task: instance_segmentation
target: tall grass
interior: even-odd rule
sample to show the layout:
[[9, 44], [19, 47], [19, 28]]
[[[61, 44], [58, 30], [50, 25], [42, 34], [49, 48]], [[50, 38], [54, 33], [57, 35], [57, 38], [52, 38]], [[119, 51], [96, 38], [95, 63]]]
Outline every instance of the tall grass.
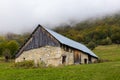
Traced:
[[94, 51], [96, 54], [97, 55], [98, 55], [100, 59], [114, 61], [120, 61], [120, 46], [116, 45], [109, 45], [105, 46], [99, 46], [94, 49]]
[[52, 68], [41, 68], [31, 69], [15, 68], [10, 67], [10, 64], [6, 63], [4, 63], [0, 64], [0, 80], [119, 80], [120, 78], [120, 61], [116, 62], [109, 62], [105, 63], [91, 64], [83, 65], [79, 65], [73, 66], [75, 65], [69, 66], [60, 67]]
[[14, 68], [10, 66], [14, 63], [12, 62], [10, 63], [0, 62], [0, 80], [120, 80], [120, 48], [116, 45], [111, 45], [109, 46], [98, 46], [94, 51], [101, 59], [105, 59], [112, 60], [112, 62], [108, 62], [92, 64], [79, 65], [63, 66], [52, 68], [37, 68], [33, 69], [31, 68], [27, 69], [21, 68]]

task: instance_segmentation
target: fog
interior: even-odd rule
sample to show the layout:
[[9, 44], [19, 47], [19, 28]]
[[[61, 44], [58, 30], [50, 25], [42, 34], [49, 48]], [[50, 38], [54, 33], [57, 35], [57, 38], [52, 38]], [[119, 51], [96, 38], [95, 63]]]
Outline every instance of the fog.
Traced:
[[63, 24], [70, 24], [73, 22], [79, 22], [85, 20], [89, 18], [94, 18], [106, 15], [112, 14], [116, 12], [120, 11], [120, 0], [0, 0], [0, 32], [1, 34], [9, 32], [16, 33], [20, 33], [32, 30], [39, 24], [40, 24], [46, 27], [50, 28]]

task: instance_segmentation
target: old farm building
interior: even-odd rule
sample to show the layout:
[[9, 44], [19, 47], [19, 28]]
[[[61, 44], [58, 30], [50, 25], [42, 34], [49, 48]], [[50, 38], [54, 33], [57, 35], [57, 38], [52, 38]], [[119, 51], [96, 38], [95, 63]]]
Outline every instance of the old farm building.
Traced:
[[81, 64], [94, 63], [98, 58], [94, 53], [85, 46], [82, 44], [67, 38], [49, 29], [43, 27], [39, 25], [38, 26], [33, 32], [29, 38], [25, 43], [19, 50], [16, 56], [15, 62], [20, 62], [26, 60], [34, 60], [34, 61], [36, 64], [41, 62], [42, 60], [47, 66], [50, 65], [57, 66], [63, 64], [69, 65], [72, 64]]

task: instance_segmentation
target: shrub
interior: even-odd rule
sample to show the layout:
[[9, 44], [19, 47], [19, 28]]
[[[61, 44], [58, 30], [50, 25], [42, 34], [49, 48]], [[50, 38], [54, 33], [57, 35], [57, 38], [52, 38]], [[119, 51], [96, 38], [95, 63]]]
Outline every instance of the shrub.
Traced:
[[99, 58], [98, 63], [109, 62], [112, 60], [102, 59], [100, 59]]
[[112, 44], [112, 40], [108, 37], [107, 38], [102, 40], [101, 43], [101, 45], [108, 45]]
[[92, 50], [96, 47], [96, 44], [92, 41], [90, 41], [87, 46], [89, 48]]
[[9, 49], [5, 49], [3, 52], [3, 55], [5, 59], [5, 62], [8, 62], [11, 57], [10, 50]]
[[13, 67], [20, 68], [42, 68], [46, 67], [46, 65], [42, 60], [40, 63], [36, 63], [36, 65], [33, 60], [28, 60], [30, 61], [25, 60], [25, 61], [14, 63]]
[[14, 64], [14, 67], [19, 68], [33, 68], [34, 66], [34, 61], [30, 60], [28, 61], [18, 62]]
[[40, 68], [46, 67], [46, 65], [44, 61], [41, 61], [38, 65], [37, 67], [42, 67]]

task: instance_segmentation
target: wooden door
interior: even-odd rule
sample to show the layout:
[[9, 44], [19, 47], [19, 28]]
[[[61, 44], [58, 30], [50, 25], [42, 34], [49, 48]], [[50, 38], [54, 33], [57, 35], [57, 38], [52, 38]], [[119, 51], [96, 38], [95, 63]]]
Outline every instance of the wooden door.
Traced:
[[77, 50], [75, 50], [74, 53], [74, 63], [80, 63], [81, 58], [80, 57], [80, 52]]

